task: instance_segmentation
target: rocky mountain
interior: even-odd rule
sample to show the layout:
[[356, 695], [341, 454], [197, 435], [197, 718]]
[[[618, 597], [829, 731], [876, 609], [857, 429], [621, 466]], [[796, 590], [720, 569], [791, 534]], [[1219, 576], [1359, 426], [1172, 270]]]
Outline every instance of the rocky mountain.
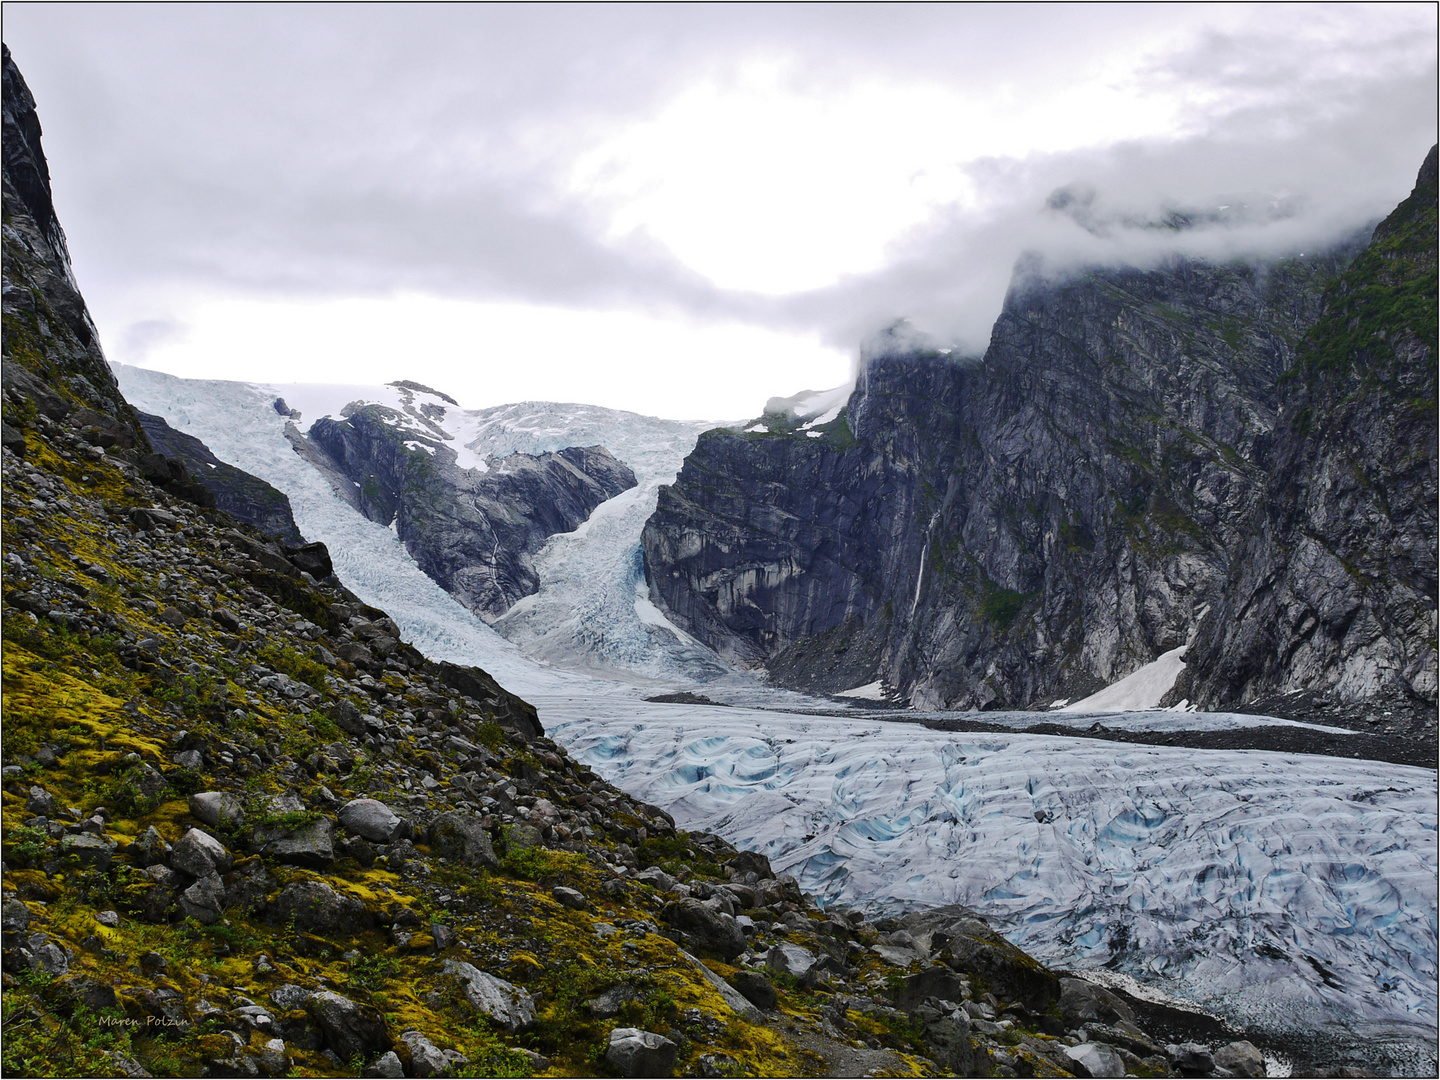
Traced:
[[536, 593], [540, 583], [532, 558], [549, 536], [575, 530], [600, 503], [636, 485], [636, 475], [601, 446], [574, 447], [538, 454], [516, 453], [462, 465], [448, 433], [440, 426], [445, 410], [434, 391], [411, 384], [393, 384], [401, 391], [401, 409], [371, 403], [346, 409], [343, 419], [321, 417], [303, 437], [296, 428], [288, 433], [299, 452], [330, 477], [336, 490], [369, 519], [393, 526], [420, 568], [469, 609], [490, 621], [503, 615], [519, 598]]
[[855, 391], [842, 411], [813, 419], [773, 413], [744, 430], [705, 433], [644, 530], [647, 577], [663, 611], [723, 655], [766, 668], [780, 684], [832, 692], [877, 680], [915, 706], [961, 708], [1042, 707], [1089, 693], [1190, 642], [1182, 692], [1205, 707], [1231, 707], [1300, 690], [1338, 705], [1362, 702], [1397, 710], [1432, 733], [1435, 708], [1435, 580], [1434, 153], [1412, 197], [1366, 238], [1288, 259], [1214, 264], [1176, 257], [1153, 269], [1099, 268], [1055, 278], [1034, 260], [1019, 267], [984, 356], [964, 358], [926, 348], [897, 330], [869, 346]]
[[1035, 963], [965, 909], [948, 908], [877, 922], [834, 907], [824, 911], [761, 857], [704, 832], [679, 833], [665, 813], [625, 796], [544, 737], [535, 710], [477, 669], [433, 662], [405, 642], [386, 613], [360, 603], [337, 581], [317, 544], [290, 550], [206, 499], [210, 491], [158, 454], [108, 374], [53, 217], [33, 100], [5, 49], [3, 524], [4, 559], [3, 902], [4, 1071], [10, 1075], [671, 1075], [1040, 1074], [1263, 1075], [1260, 1051], [1195, 1018], [1208, 1043], [1164, 1040], [1175, 1018]]

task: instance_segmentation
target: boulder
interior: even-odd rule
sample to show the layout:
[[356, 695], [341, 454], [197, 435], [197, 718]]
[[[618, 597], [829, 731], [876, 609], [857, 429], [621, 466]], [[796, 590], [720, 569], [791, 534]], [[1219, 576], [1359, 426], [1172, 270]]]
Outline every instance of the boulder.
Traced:
[[552, 897], [563, 906], [573, 910], [582, 911], [588, 908], [588, 902], [583, 894], [576, 890], [562, 886], [557, 886], [552, 889]]
[[948, 965], [965, 974], [974, 973], [982, 977], [997, 997], [1019, 1001], [1032, 1012], [1043, 1013], [1060, 997], [1059, 979], [1050, 970], [1009, 942], [963, 906], [953, 905], [910, 915], [903, 920], [904, 927], [919, 940], [928, 932], [931, 951], [940, 955]]
[[472, 813], [450, 812], [438, 815], [433, 821], [429, 832], [432, 851], [437, 855], [458, 861], [470, 866], [498, 867], [499, 861], [495, 854], [489, 833], [481, 824], [480, 817]]
[[269, 907], [268, 917], [271, 921], [292, 923], [298, 930], [322, 934], [336, 932], [351, 933], [368, 928], [374, 923], [362, 902], [354, 897], [339, 892], [323, 881], [295, 881], [287, 885]]
[[357, 1055], [367, 1057], [390, 1049], [393, 1042], [387, 1031], [382, 1016], [372, 1007], [359, 1004], [333, 991], [323, 991], [309, 995], [304, 1002], [304, 1008], [321, 1032], [328, 1047], [345, 1063]]
[[443, 968], [446, 973], [454, 976], [471, 1006], [488, 1017], [498, 1025], [513, 1034], [533, 1026], [536, 1019], [536, 1010], [533, 998], [523, 990], [466, 962], [447, 960]]
[[213, 925], [221, 921], [225, 893], [224, 886], [218, 874], [213, 872], [199, 878], [179, 895], [178, 904], [182, 914], [204, 925]]
[[781, 942], [770, 949], [766, 956], [767, 967], [774, 973], [800, 979], [816, 964], [816, 956], [808, 950], [793, 944]]
[[243, 827], [245, 819], [243, 804], [238, 796], [228, 792], [208, 791], [191, 795], [189, 799], [190, 812], [195, 818], [211, 828], [229, 829]]
[[63, 837], [60, 846], [60, 854], [63, 861], [73, 860], [83, 865], [102, 872], [109, 869], [117, 844], [93, 833], [76, 834]]
[[750, 851], [742, 851], [722, 865], [733, 870], [742, 877], [752, 872], [757, 875], [757, 880], [773, 879], [775, 876], [767, 857], [758, 853]]
[[1206, 1073], [1213, 1071], [1215, 1064], [1211, 1051], [1204, 1044], [1192, 1043], [1168, 1044], [1165, 1048], [1175, 1067], [1185, 1072]]
[[170, 856], [170, 867], [199, 879], [214, 874], [222, 874], [232, 869], [233, 859], [227, 849], [215, 838], [201, 829], [191, 828], [175, 845]]
[[449, 1069], [450, 1062], [442, 1051], [422, 1033], [416, 1030], [403, 1032], [400, 1039], [409, 1051], [409, 1073], [411, 1077], [425, 1078], [442, 1075]]
[[630, 984], [621, 984], [610, 988], [595, 998], [582, 1002], [582, 1008], [592, 1016], [598, 1019], [608, 1019], [618, 1015], [627, 1002], [642, 1000], [640, 995]]
[[777, 995], [774, 985], [760, 973], [741, 969], [731, 979], [732, 984], [738, 992], [759, 1009], [768, 1010], [775, 1006]]
[[326, 868], [334, 862], [334, 821], [324, 817], [293, 829], [267, 829], [264, 834], [264, 853], [275, 860], [287, 864], [318, 869]]
[[1215, 1051], [1213, 1057], [1215, 1066], [1239, 1077], [1266, 1077], [1266, 1065], [1260, 1050], [1248, 1041], [1236, 1041], [1228, 1044]]
[[384, 803], [371, 798], [362, 798], [349, 801], [340, 809], [338, 817], [340, 825], [349, 832], [371, 842], [388, 844], [397, 838], [403, 825], [403, 819]]
[[1123, 1021], [1132, 1024], [1136, 1021], [1133, 1011], [1121, 998], [1104, 988], [1080, 979], [1068, 978], [1059, 979], [1060, 993], [1059, 1007], [1062, 1017], [1069, 1027], [1077, 1027], [1082, 1024], [1094, 1022], [1113, 1024]]
[[905, 979], [901, 985], [896, 1001], [898, 1008], [909, 1011], [929, 999], [959, 1003], [965, 998], [968, 987], [964, 980], [945, 967], [933, 967]]
[[702, 902], [689, 898], [665, 905], [661, 912], [662, 919], [700, 947], [714, 952], [729, 960], [746, 951], [746, 941], [743, 931], [733, 917], [707, 907]]
[[1100, 1078], [1125, 1076], [1126, 1072], [1124, 1061], [1116, 1050], [1107, 1045], [1098, 1043], [1083, 1043], [1076, 1046], [1064, 1048], [1064, 1053], [1075, 1065], [1074, 1071], [1084, 1076]]
[[616, 1028], [610, 1034], [604, 1060], [623, 1077], [668, 1077], [673, 1075], [678, 1047], [676, 1043], [658, 1034], [634, 1028]]
[[361, 1076], [367, 1078], [383, 1078], [383, 1080], [401, 1080], [405, 1075], [403, 1065], [398, 1056], [392, 1051], [388, 1051], [363, 1069]]

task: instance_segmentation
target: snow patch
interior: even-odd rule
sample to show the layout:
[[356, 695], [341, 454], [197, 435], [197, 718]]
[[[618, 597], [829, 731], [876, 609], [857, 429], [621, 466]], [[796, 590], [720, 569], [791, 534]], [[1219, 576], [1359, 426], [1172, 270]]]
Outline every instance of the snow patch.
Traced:
[[1183, 657], [1188, 648], [1188, 644], [1162, 654], [1159, 658], [1093, 695], [1062, 707], [1061, 711], [1093, 713], [1138, 711], [1157, 708], [1162, 698], [1174, 685], [1184, 666]]
[[882, 686], [882, 681], [878, 680], [867, 684], [839, 692], [834, 696], [873, 700], [885, 700], [885, 695]]

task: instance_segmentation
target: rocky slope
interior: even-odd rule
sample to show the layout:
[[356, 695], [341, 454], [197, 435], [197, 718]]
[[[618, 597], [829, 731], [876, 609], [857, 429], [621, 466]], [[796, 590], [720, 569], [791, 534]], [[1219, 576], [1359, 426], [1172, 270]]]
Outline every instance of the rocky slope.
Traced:
[[539, 454], [516, 453], [463, 467], [445, 432], [426, 411], [428, 404], [414, 399], [427, 388], [398, 385], [404, 400], [403, 410], [376, 404], [347, 409], [344, 419], [320, 418], [311, 425], [307, 437], [291, 433], [298, 450], [331, 478], [335, 488], [369, 519], [392, 526], [422, 570], [473, 612], [491, 621], [503, 615], [518, 598], [536, 593], [540, 582], [531, 558], [548, 537], [576, 529], [600, 503], [636, 485], [635, 474], [601, 446], [575, 447]]
[[[1019, 268], [984, 357], [965, 359], [923, 348], [898, 331], [871, 346], [847, 407], [824, 424], [771, 415], [747, 430], [707, 432], [645, 529], [646, 574], [664, 610], [700, 639], [737, 660], [765, 665], [782, 684], [831, 692], [879, 679], [914, 705], [961, 708], [1033, 707], [1086, 694], [1191, 641], [1189, 697], [1214, 708], [1292, 691], [1327, 691], [1332, 701], [1404, 704], [1412, 721], [1435, 715], [1435, 532], [1434, 233], [1432, 165], [1414, 195], [1370, 240], [1276, 262], [1215, 265], [1176, 258], [1154, 269], [1097, 268], [1057, 281], [1030, 263]], [[1289, 574], [1276, 608], [1246, 603]]]
[[3, 905], [4, 1069], [10, 1075], [633, 1075], [1078, 1074], [1261, 1074], [1261, 1055], [1247, 1042], [1158, 1044], [1119, 996], [1048, 971], [959, 908], [875, 924], [839, 910], [823, 911], [763, 859], [705, 833], [677, 833], [668, 817], [607, 785], [544, 737], [533, 709], [477, 669], [433, 663], [403, 641], [384, 613], [359, 603], [336, 581], [318, 544], [291, 551], [207, 502], [203, 486], [147, 465], [146, 438], [107, 373], [62, 247], [34, 216], [50, 204], [11, 179], [12, 149], [24, 142], [33, 176], [44, 176], [33, 104], [6, 50], [4, 549]]

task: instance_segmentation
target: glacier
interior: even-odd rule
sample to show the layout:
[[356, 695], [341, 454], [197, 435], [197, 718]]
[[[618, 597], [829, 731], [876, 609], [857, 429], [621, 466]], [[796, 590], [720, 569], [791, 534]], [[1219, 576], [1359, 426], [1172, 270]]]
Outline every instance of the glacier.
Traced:
[[[1102, 742], [1079, 734], [1096, 722], [1118, 730], [1216, 730], [1289, 721], [1229, 714], [1138, 711], [1181, 660], [1178, 653], [1126, 688], [1045, 713], [983, 713], [985, 724], [1020, 729], [1041, 721], [1076, 728], [1077, 736], [933, 731], [910, 721], [947, 715], [879, 710], [859, 696], [846, 705], [770, 688], [752, 673], [735, 670], [667, 620], [649, 599], [640, 563], [639, 534], [661, 484], [670, 481], [705, 424], [667, 421], [592, 406], [532, 402], [467, 411], [440, 397], [389, 387], [308, 387], [184, 379], [116, 365], [125, 398], [205, 442], [219, 458], [260, 476], [287, 494], [303, 535], [328, 544], [337, 574], [362, 599], [389, 612], [408, 639], [432, 658], [479, 665], [536, 705], [548, 732], [601, 775], [671, 813], [682, 827], [712, 831], [765, 854], [824, 900], [876, 910], [956, 902], [974, 906], [1045, 963], [1136, 982], [1260, 1031], [1338, 1031], [1375, 1045], [1399, 1038], [1414, 1052], [1395, 1068], [1433, 1073], [1437, 1006], [1436, 773], [1382, 762], [1259, 751], [1201, 750]], [[641, 484], [600, 506], [575, 532], [552, 537], [535, 560], [542, 585], [490, 627], [420, 573], [394, 532], [354, 512], [287, 443], [276, 397], [302, 412], [301, 427], [356, 400], [431, 408], [466, 467], [482, 468], [491, 456], [599, 443], [632, 467]], [[723, 707], [646, 703], [645, 695], [696, 688]], [[820, 416], [833, 402], [804, 402]]]

